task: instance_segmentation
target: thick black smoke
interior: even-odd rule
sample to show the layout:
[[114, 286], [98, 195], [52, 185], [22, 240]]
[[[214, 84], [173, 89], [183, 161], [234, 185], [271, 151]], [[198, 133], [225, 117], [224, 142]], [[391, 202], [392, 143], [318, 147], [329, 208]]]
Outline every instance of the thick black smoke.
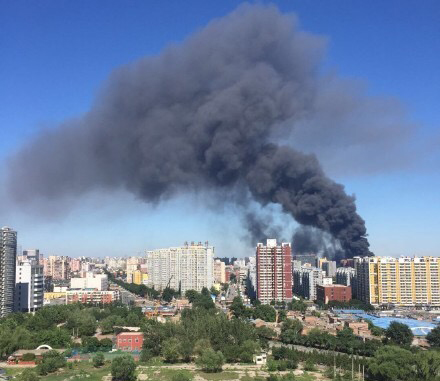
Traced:
[[117, 70], [113, 73], [90, 111], [76, 120], [68, 121], [56, 129], [41, 134], [11, 159], [10, 187], [16, 199], [23, 202], [38, 196], [51, 199], [80, 194], [99, 188], [125, 188], [147, 202], [159, 202], [178, 193], [216, 189], [247, 194], [262, 205], [277, 203], [300, 224], [318, 228], [329, 233], [339, 241], [347, 256], [370, 254], [364, 221], [357, 213], [354, 198], [345, 193], [343, 187], [326, 177], [315, 157], [294, 150], [288, 146], [274, 144], [271, 136], [283, 126], [294, 128], [297, 122], [306, 120], [314, 111], [314, 101], [320, 90], [318, 73], [323, 47], [323, 40], [297, 31], [294, 17], [282, 15], [275, 7], [245, 5], [225, 18], [213, 22], [180, 45], [168, 48], [158, 56], [146, 58]]
[[297, 228], [292, 238], [292, 249], [295, 254], [314, 254], [320, 257], [325, 257], [328, 259], [337, 260], [343, 258], [344, 254], [337, 240], [329, 234], [318, 229], [308, 226], [302, 226]]

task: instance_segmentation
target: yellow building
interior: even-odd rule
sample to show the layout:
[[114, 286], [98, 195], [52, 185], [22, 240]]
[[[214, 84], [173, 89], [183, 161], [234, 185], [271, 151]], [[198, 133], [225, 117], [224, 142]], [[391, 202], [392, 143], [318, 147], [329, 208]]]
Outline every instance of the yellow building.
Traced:
[[431, 305], [436, 306], [440, 306], [440, 258], [432, 257], [403, 257], [399, 258], [383, 257], [365, 257], [363, 258], [355, 258], [355, 265], [357, 273], [357, 298], [374, 305], [378, 305], [390, 303], [400, 306]]
[[132, 274], [132, 283], [139, 285], [143, 284], [142, 283], [142, 277], [143, 275], [141, 271], [139, 270], [134, 270]]
[[63, 297], [66, 297], [66, 292], [44, 292], [44, 299], [48, 300], [55, 299]]

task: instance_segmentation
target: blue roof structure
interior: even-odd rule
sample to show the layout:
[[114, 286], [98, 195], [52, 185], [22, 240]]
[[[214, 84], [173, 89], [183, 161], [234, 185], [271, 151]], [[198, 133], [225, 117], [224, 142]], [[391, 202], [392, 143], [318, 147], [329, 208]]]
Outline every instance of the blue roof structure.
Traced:
[[365, 319], [369, 319], [375, 325], [386, 330], [393, 321], [405, 324], [409, 327], [415, 336], [426, 336], [436, 325], [430, 322], [407, 318], [387, 317], [379, 317], [369, 314], [364, 313], [360, 314], [356, 314], [357, 317]]

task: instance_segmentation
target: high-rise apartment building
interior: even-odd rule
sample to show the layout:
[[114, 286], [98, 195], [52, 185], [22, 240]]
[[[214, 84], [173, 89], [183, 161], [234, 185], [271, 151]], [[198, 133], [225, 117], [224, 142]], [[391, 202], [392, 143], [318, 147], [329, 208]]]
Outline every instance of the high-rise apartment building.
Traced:
[[337, 269], [336, 274], [336, 283], [339, 284], [349, 286], [353, 286], [354, 280], [354, 279], [356, 272], [354, 268], [350, 267], [341, 267]]
[[258, 243], [256, 250], [257, 294], [257, 299], [264, 304], [269, 304], [272, 300], [277, 301], [290, 301], [292, 298], [292, 266], [291, 247], [290, 243], [282, 243], [278, 246], [276, 239], [268, 239], [265, 246], [263, 243]]
[[0, 229], [0, 317], [3, 317], [12, 312], [14, 308], [15, 280], [16, 270], [17, 242], [17, 232], [8, 227], [4, 227]]
[[440, 306], [440, 258], [428, 257], [403, 257], [399, 258], [383, 257], [355, 257], [356, 279], [356, 288], [357, 298], [373, 305], [393, 304], [397, 306]]
[[49, 277], [54, 280], [66, 280], [70, 278], [70, 273], [69, 258], [62, 256], [53, 256], [53, 255], [48, 257], [48, 258], [44, 260], [44, 276]]
[[15, 311], [30, 312], [37, 310], [43, 306], [44, 290], [44, 282], [43, 265], [39, 262], [40, 256], [38, 250], [25, 250], [22, 256], [17, 262], [16, 270], [15, 301]]
[[214, 247], [205, 242], [205, 244], [191, 242], [191, 244], [185, 243], [185, 246], [163, 249], [159, 249], [147, 252], [148, 286], [154, 286], [157, 290], [162, 290], [168, 286], [176, 290], [180, 289], [183, 294], [188, 290], [193, 289], [197, 291], [201, 291], [203, 287], [210, 289], [213, 283], [213, 267]]
[[293, 288], [295, 294], [303, 297], [310, 300], [317, 300], [317, 285], [331, 285], [331, 278], [325, 276], [325, 272], [318, 268], [313, 267], [308, 264], [306, 264], [299, 269], [295, 269], [293, 273], [294, 280], [294, 284]]
[[328, 258], [321, 258], [317, 259], [317, 267], [325, 271], [327, 277], [334, 277], [336, 274], [336, 269], [337, 269], [336, 265], [336, 261], [331, 261], [326, 259]]

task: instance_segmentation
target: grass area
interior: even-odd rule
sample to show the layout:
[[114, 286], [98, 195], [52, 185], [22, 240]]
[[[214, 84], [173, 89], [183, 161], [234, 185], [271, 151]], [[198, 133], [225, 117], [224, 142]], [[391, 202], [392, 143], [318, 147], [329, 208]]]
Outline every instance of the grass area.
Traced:
[[140, 370], [139, 374], [142, 374], [147, 375], [149, 380], [162, 381], [168, 381], [172, 379], [172, 376], [178, 373], [182, 373], [190, 375], [194, 375], [192, 371], [182, 369], [182, 370], [178, 369], [160, 368], [145, 368]]
[[[72, 369], [64, 368], [54, 373], [45, 376], [41, 376], [40, 381], [80, 381], [84, 380], [91, 381], [102, 381], [102, 377], [108, 375], [110, 372], [110, 363], [105, 364], [102, 368], [94, 368], [92, 364], [87, 362], [79, 362], [74, 365]], [[25, 368], [7, 368], [7, 375], [14, 376], [22, 372]]]
[[[163, 366], [148, 366], [142, 365], [138, 369], [138, 375], [148, 376], [148, 380], [161, 381], [170, 381], [175, 374], [180, 373], [184, 373], [194, 378], [202, 379], [208, 381], [230, 381], [234, 380], [247, 381], [254, 381], [253, 374], [265, 380], [267, 373], [264, 369], [255, 369], [250, 372], [245, 368], [229, 369], [219, 373], [207, 373], [199, 370], [189, 369], [168, 368]], [[94, 368], [92, 364], [87, 361], [74, 363], [72, 370], [67, 367], [53, 374], [41, 377], [40, 381], [102, 381], [102, 378], [110, 373], [111, 366], [109, 361], [101, 368]], [[298, 375], [294, 379], [298, 381], [313, 381], [317, 379], [313, 374], [305, 372], [304, 374]], [[7, 375], [14, 376], [22, 372], [24, 368], [7, 368]], [[275, 374], [279, 374], [277, 371]]]
[[195, 372], [206, 380], [211, 381], [232, 380], [237, 380], [240, 378], [239, 377], [238, 373], [229, 371], [225, 371], [217, 373], [207, 373], [199, 371]]

